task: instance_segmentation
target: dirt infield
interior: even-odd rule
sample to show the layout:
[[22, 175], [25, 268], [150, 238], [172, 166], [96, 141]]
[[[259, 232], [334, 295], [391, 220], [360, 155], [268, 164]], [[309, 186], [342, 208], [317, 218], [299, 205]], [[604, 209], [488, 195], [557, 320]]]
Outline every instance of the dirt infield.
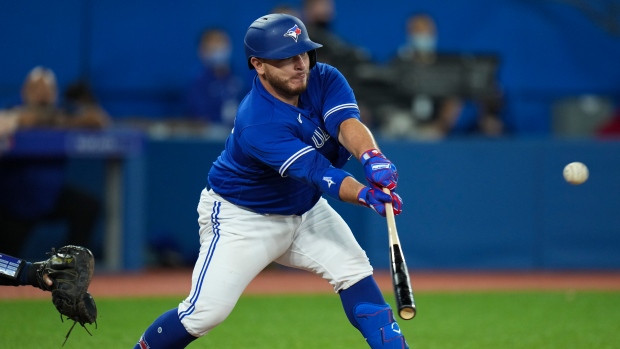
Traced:
[[[507, 290], [600, 290], [620, 291], [620, 272], [540, 273], [447, 272], [435, 273], [416, 272], [411, 274], [414, 292], [423, 291], [447, 291], [451, 292], [466, 291]], [[187, 269], [165, 270], [148, 270], [143, 272], [118, 274], [108, 273], [96, 273], [89, 290], [96, 297], [186, 296], [191, 286], [191, 270]], [[247, 288], [245, 294], [328, 293], [333, 292], [331, 286], [319, 277], [307, 272], [288, 270], [265, 270]], [[48, 294], [32, 287], [1, 287], [0, 292], [0, 299], [37, 298], [48, 298]], [[375, 277], [382, 291], [392, 291], [392, 286], [389, 272], [375, 272]]]

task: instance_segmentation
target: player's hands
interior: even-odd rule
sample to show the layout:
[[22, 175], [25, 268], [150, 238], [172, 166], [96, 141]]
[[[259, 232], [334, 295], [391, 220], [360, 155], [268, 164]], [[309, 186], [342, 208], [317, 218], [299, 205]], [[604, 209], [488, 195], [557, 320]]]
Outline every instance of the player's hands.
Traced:
[[45, 273], [42, 277], [44, 284], [51, 288], [53, 285], [53, 280], [46, 274]]
[[366, 178], [370, 184], [376, 187], [382, 188], [384, 187], [393, 190], [397, 187], [398, 175], [395, 165], [389, 160], [377, 149], [370, 149], [362, 154], [360, 160], [364, 168]]
[[367, 207], [371, 208], [384, 217], [386, 216], [386, 209], [385, 207], [386, 203], [392, 203], [392, 206], [394, 215], [399, 215], [402, 211], [402, 200], [399, 195], [392, 191], [390, 196], [382, 191], [382, 190], [374, 188], [364, 187], [358, 194], [357, 198], [360, 204]]

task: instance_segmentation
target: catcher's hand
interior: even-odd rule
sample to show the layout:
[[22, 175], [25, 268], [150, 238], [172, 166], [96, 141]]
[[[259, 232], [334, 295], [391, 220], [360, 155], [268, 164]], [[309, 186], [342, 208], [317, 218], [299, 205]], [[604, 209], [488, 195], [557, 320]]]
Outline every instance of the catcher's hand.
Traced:
[[[94, 273], [94, 257], [90, 250], [79, 246], [69, 245], [56, 250], [52, 247], [52, 252], [47, 253], [51, 256], [48, 260], [37, 263], [38, 267], [37, 274], [38, 281], [42, 288], [52, 292], [52, 302], [61, 315], [61, 321], [64, 315], [75, 322], [65, 338], [68, 337], [77, 322], [90, 333], [84, 325], [96, 323], [97, 309], [93, 298], [87, 291]], [[46, 278], [52, 281], [51, 286], [46, 282]]]

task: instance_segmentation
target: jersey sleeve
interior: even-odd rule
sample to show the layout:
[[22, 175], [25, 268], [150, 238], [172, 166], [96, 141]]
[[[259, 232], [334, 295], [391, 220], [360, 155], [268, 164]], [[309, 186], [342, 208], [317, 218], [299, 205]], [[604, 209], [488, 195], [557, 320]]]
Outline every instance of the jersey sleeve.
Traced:
[[[313, 186], [319, 190], [335, 198], [340, 199], [338, 194], [340, 186], [345, 177], [350, 176], [346, 171], [333, 167], [329, 160], [322, 155], [313, 147], [304, 143], [289, 130], [285, 126], [269, 124], [263, 124], [245, 128], [238, 139], [244, 153], [248, 156], [278, 172], [279, 176], [292, 178]], [[270, 137], [265, 137], [266, 133]]]
[[352, 118], [360, 119], [359, 109], [352, 89], [345, 78], [338, 70], [331, 66], [323, 65], [323, 71], [321, 75], [322, 93], [322, 97], [323, 103], [321, 112], [327, 132], [333, 137], [337, 139], [340, 124], [347, 119]]

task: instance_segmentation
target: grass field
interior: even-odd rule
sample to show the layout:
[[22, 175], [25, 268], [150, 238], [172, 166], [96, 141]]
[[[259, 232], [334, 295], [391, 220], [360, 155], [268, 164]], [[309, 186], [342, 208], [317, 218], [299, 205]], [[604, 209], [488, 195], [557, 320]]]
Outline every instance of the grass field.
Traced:
[[[419, 314], [411, 321], [400, 320], [401, 328], [412, 348], [432, 349], [437, 348], [508, 349], [512, 348], [561, 349], [577, 348], [590, 349], [620, 348], [620, 292], [550, 292], [518, 292], [420, 293], [415, 295]], [[333, 348], [368, 348], [362, 337], [348, 322], [336, 295], [321, 294], [309, 296], [243, 296], [226, 322], [204, 337], [191, 344], [188, 348], [250, 348], [254, 349]], [[160, 313], [174, 307], [182, 297], [169, 298], [106, 298], [97, 300], [99, 312], [98, 329], [90, 326], [92, 338], [78, 324], [63, 348], [76, 348], [109, 349], [132, 348], [142, 332]], [[50, 300], [1, 300], [0, 305], [0, 348], [23, 349], [60, 348], [72, 321], [62, 323]], [[393, 305], [393, 298], [386, 294], [389, 302]]]

